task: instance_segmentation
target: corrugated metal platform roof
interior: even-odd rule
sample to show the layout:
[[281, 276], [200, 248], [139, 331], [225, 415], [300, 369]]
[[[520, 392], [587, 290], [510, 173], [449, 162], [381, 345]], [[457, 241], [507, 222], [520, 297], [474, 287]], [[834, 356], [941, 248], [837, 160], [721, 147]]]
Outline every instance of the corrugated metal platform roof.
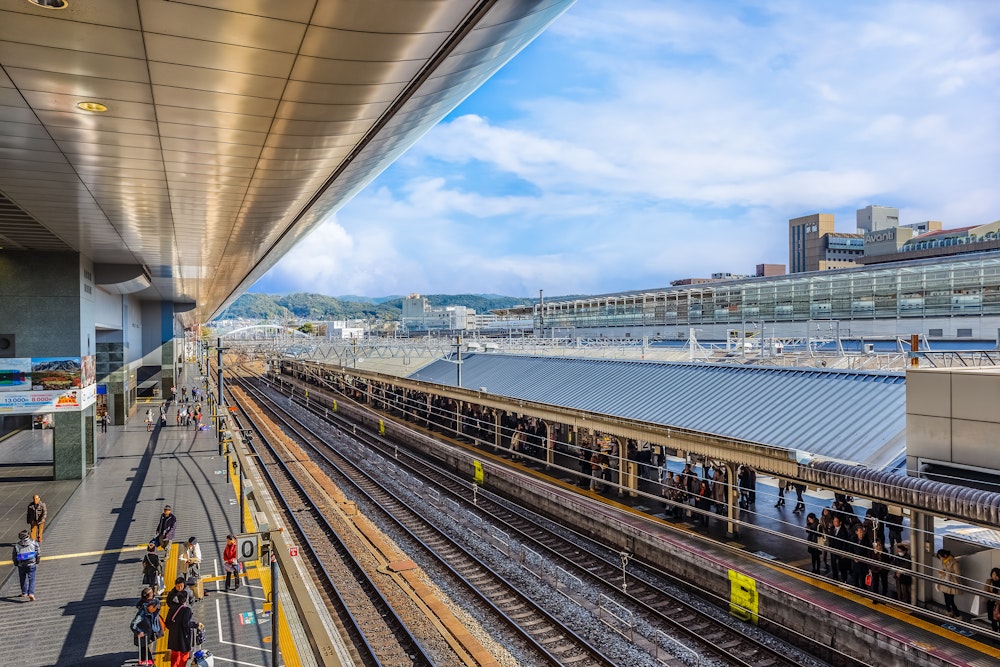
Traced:
[[[819, 369], [751, 367], [696, 363], [680, 363], [488, 354], [471, 354], [462, 358], [462, 385], [467, 388], [485, 387], [488, 393], [702, 431], [806, 452], [818, 456], [883, 468], [899, 458], [905, 448], [905, 374], [892, 372], [860, 372]], [[452, 386], [456, 384], [456, 364], [441, 359], [412, 374], [410, 378]]]

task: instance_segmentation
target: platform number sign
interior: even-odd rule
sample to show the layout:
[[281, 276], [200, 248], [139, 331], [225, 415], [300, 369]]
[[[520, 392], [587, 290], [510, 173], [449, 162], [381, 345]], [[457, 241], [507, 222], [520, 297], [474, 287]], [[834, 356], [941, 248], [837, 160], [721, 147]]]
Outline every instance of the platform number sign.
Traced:
[[260, 552], [259, 543], [259, 539], [257, 535], [241, 535], [237, 537], [237, 560], [240, 562], [252, 562], [258, 560]]

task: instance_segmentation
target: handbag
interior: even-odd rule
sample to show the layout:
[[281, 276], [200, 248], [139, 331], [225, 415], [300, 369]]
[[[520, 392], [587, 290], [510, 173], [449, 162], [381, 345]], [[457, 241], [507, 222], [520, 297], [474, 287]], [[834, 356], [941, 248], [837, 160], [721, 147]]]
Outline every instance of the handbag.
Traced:
[[870, 587], [872, 583], [872, 572], [869, 570], [865, 578], [865, 585], [866, 587]]
[[992, 620], [1000, 622], [1000, 601], [996, 601], [998, 602], [994, 602], [992, 616]]
[[820, 547], [826, 547], [828, 543], [828, 538], [824, 535], [817, 535], [817, 545]]

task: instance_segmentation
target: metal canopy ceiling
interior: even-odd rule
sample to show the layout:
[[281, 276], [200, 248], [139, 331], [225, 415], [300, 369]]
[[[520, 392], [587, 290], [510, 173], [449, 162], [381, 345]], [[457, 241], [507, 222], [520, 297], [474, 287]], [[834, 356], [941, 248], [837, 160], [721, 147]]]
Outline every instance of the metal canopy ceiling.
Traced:
[[[905, 455], [905, 375], [900, 373], [638, 361], [523, 356], [473, 353], [462, 357], [462, 385], [468, 388], [485, 387], [488, 393], [684, 428], [806, 452], [815, 456], [859, 463], [881, 470]], [[454, 362], [440, 359], [411, 374], [408, 378], [452, 386], [458, 381]]]
[[[297, 242], [373, 178], [564, 11], [573, 0], [70, 0], [64, 9], [48, 9], [24, 0], [0, 0], [0, 245], [9, 250], [79, 252], [96, 263], [145, 265], [153, 284], [139, 294], [140, 299], [198, 303], [196, 308], [179, 317], [185, 326], [206, 321], [255, 282]], [[106, 112], [80, 109], [83, 101], [106, 105]]]

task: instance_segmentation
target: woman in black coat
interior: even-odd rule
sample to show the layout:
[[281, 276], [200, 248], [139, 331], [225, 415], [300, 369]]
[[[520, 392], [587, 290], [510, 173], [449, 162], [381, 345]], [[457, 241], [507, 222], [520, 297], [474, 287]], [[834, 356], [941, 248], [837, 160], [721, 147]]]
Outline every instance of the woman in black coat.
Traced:
[[202, 624], [194, 620], [192, 610], [186, 602], [184, 604], [177, 606], [167, 618], [168, 640], [167, 645], [171, 652], [171, 667], [182, 667], [187, 664], [193, 645], [192, 630], [203, 628]]

